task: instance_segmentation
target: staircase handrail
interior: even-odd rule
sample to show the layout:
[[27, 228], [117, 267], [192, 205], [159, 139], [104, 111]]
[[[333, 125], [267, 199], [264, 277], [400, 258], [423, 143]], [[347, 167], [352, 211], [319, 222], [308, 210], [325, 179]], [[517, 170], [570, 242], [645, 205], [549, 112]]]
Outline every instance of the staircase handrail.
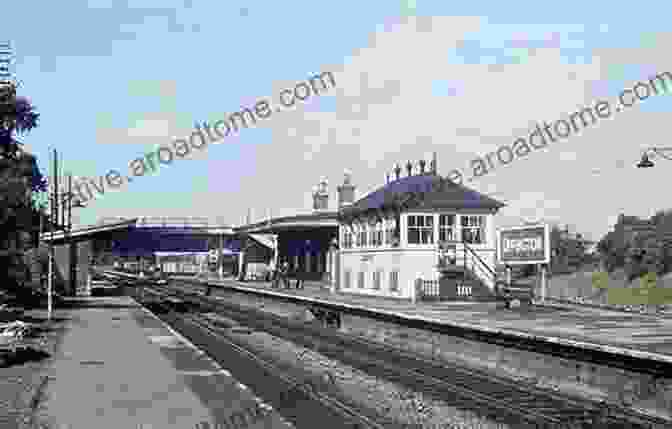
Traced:
[[472, 272], [478, 276], [482, 275], [493, 282], [493, 284], [497, 282], [497, 277], [492, 275], [493, 274], [489, 271], [488, 271], [485, 265], [481, 264], [472, 263], [471, 267], [468, 268], [470, 268]]
[[[466, 259], [467, 250], [480, 264], [481, 268], [485, 268], [490, 277], [492, 278], [493, 282], [496, 281], [497, 275], [495, 271], [481, 258], [473, 248], [466, 243], [463, 239], [462, 242], [465, 254], [465, 263]], [[466, 263], [465, 266], [466, 269]]]

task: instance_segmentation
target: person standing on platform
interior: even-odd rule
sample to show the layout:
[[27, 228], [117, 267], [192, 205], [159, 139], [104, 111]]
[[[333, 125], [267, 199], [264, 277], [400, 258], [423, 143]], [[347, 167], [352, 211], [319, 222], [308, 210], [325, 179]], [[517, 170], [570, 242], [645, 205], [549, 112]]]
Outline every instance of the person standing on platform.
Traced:
[[242, 254], [238, 257], [243, 259], [242, 260], [241, 267], [239, 274], [238, 279], [240, 281], [245, 281], [246, 274], [247, 270], [247, 264], [245, 259], [246, 259], [244, 254]]
[[277, 267], [276, 267], [274, 259], [272, 258], [269, 264], [269, 271], [267, 280], [270, 280], [271, 283], [271, 287], [274, 288], [275, 286], [277, 274]]
[[280, 272], [281, 272], [281, 277], [285, 286], [285, 289], [290, 289], [290, 282], [288, 277], [289, 275], [289, 265], [287, 261], [284, 261], [282, 264]]

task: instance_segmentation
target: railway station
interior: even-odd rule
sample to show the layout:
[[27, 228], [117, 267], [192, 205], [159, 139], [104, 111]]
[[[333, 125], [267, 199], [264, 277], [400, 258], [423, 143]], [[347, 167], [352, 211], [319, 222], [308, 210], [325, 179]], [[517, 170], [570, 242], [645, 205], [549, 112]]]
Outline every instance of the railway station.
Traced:
[[496, 235], [494, 216], [504, 204], [441, 177], [438, 173], [437, 158], [430, 161], [420, 160], [417, 165], [407, 163], [404, 178], [399, 165], [394, 169], [395, 177], [364, 197], [357, 199], [352, 175], [347, 171], [337, 189], [338, 208], [329, 209], [330, 197], [327, 180], [322, 178], [313, 190], [313, 212], [275, 218], [240, 226], [212, 225], [203, 219], [137, 217], [74, 230], [70, 233], [45, 234], [46, 240], [58, 245], [57, 256], [58, 264], [73, 294], [77, 284], [86, 283], [87, 264], [113, 265], [137, 269], [154, 266], [169, 274], [217, 272], [221, 278], [224, 274], [239, 276], [241, 280], [259, 280], [268, 278], [272, 264], [288, 263], [291, 272], [305, 280], [323, 281], [344, 292], [414, 300], [417, 281], [425, 298], [441, 300], [461, 298], [491, 300], [495, 297]]
[[[668, 340], [672, 335], [672, 321], [639, 315], [628, 315], [626, 324], [623, 313], [548, 305], [539, 305], [523, 311], [506, 310], [497, 302], [459, 300], [410, 302], [406, 300], [332, 292], [317, 282], [308, 283], [305, 288], [278, 291], [270, 288], [268, 282], [242, 282], [235, 280], [198, 279], [178, 276], [172, 280], [175, 287], [167, 301], [159, 295], [144, 295], [145, 302], [171, 306], [194, 300], [192, 292], [206, 296], [205, 289], [213, 289], [207, 297], [226, 304], [221, 310], [225, 315], [230, 305], [242, 308], [256, 320], [269, 317], [318, 322], [325, 329], [387, 345], [437, 361], [457, 362], [474, 370], [494, 373], [499, 377], [531, 383], [541, 390], [572, 395], [585, 401], [586, 407], [599, 407], [605, 404], [626, 414], [628, 419], [644, 422], [642, 427], [663, 428], [671, 418], [672, 368], [672, 349]], [[533, 414], [549, 406], [541, 392], [523, 399], [510, 392], [510, 400], [518, 401]], [[130, 274], [109, 271], [104, 273], [108, 278], [123, 281], [138, 278]], [[551, 412], [560, 416], [575, 413], [575, 409], [568, 407]], [[189, 292], [189, 297], [181, 295], [181, 291]]]
[[[346, 173], [337, 189], [338, 208], [330, 211], [328, 180], [322, 179], [314, 189], [312, 213], [274, 218], [237, 227], [191, 223], [178, 225], [165, 220], [141, 218], [74, 231], [70, 237], [56, 236], [53, 242], [86, 247], [97, 264], [79, 270], [105, 277], [111, 281], [137, 285], [140, 301], [183, 313], [196, 294], [203, 300], [215, 299], [244, 306], [258, 318], [281, 314], [317, 322], [324, 328], [371, 339], [435, 359], [447, 359], [506, 378], [533, 380], [540, 389], [559, 389], [585, 399], [587, 404], [609, 403], [621, 410], [627, 408], [627, 418], [647, 422], [672, 419], [672, 350], [668, 341], [672, 336], [672, 321], [641, 315], [629, 315], [626, 324], [621, 313], [602, 310], [556, 306], [543, 302], [544, 272], [550, 258], [548, 227], [543, 225], [498, 229], [493, 217], [505, 204], [439, 176], [436, 157], [428, 163], [421, 160], [417, 166], [407, 163], [404, 177], [398, 164], [391, 179], [369, 194], [357, 199], [352, 174]], [[540, 282], [514, 298], [510, 293], [510, 269], [515, 264], [539, 264], [542, 275]], [[151, 263], [171, 274], [172, 296], [146, 287], [130, 267], [142, 268]], [[304, 288], [277, 290], [269, 280], [270, 269], [286, 260], [295, 276], [307, 282]], [[503, 266], [508, 273], [506, 281], [498, 274]], [[513, 300], [528, 304], [511, 308]]]

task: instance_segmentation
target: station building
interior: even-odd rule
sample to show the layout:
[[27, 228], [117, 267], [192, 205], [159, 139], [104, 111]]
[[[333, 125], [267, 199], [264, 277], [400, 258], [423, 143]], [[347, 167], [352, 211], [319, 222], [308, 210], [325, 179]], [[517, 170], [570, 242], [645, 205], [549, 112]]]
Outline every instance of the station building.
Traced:
[[[504, 204], [438, 175], [435, 157], [425, 171], [426, 161], [421, 160], [416, 170], [410, 162], [406, 165], [407, 177], [401, 177], [401, 168], [397, 165], [394, 170], [395, 178], [352, 204], [345, 204], [339, 211], [339, 267], [335, 287], [344, 292], [368, 295], [411, 299], [415, 297], [418, 280], [432, 280], [440, 294], [439, 282], [442, 278], [441, 257], [446, 255], [439, 248], [452, 248], [453, 255], [449, 265], [466, 270], [483, 290], [481, 296], [495, 291], [496, 235], [494, 216]], [[342, 187], [350, 185], [350, 177], [346, 175]], [[446, 297], [456, 295], [445, 291]]]
[[[182, 274], [219, 270], [220, 274], [246, 275], [240, 279], [254, 280], [267, 278], [269, 266], [285, 261], [305, 279], [321, 280], [333, 289], [347, 293], [415, 300], [419, 293], [441, 299], [454, 299], [469, 276], [471, 285], [468, 293], [471, 297], [493, 295], [495, 286], [496, 246], [495, 215], [505, 204], [440, 176], [437, 172], [436, 156], [426, 170], [426, 161], [422, 160], [415, 166], [408, 162], [404, 178], [398, 165], [394, 168], [394, 177], [379, 188], [359, 199], [350, 173], [346, 173], [337, 188], [337, 207], [330, 210], [328, 182], [324, 178], [314, 187], [312, 212], [268, 219], [236, 227], [177, 219], [140, 217], [79, 229], [69, 234], [57, 233], [53, 241], [61, 247], [56, 253], [65, 278], [77, 283], [82, 283], [86, 264], [91, 260], [102, 266], [117, 260], [129, 266], [159, 265], [165, 273]], [[418, 284], [427, 290], [418, 291]]]
[[243, 257], [247, 260], [253, 260], [258, 263], [268, 263], [273, 256], [277, 258], [277, 263], [288, 262], [291, 271], [301, 273], [304, 278], [310, 280], [327, 281], [333, 277], [333, 247], [338, 241], [338, 211], [329, 209], [328, 203], [329, 199], [328, 186], [326, 179], [322, 179], [313, 191], [313, 212], [266, 219], [264, 221], [241, 226], [236, 228], [236, 235], [254, 237], [260, 235], [273, 237], [274, 246], [268, 246], [277, 249], [277, 253], [272, 252], [270, 257], [259, 257], [260, 250], [258, 246], [245, 253]]
[[202, 269], [210, 250], [215, 246], [221, 246], [230, 254], [235, 254], [240, 246], [240, 241], [236, 239], [233, 228], [226, 225], [213, 225], [205, 219], [156, 217], [129, 218], [108, 219], [96, 225], [77, 228], [68, 233], [61, 231], [42, 234], [43, 240], [54, 242], [57, 275], [64, 280], [66, 294], [73, 295], [86, 285], [90, 266], [94, 264], [98, 266], [112, 266], [115, 262], [124, 268], [137, 269], [158, 265], [168, 273], [176, 274], [195, 273]]
[[[437, 175], [435, 157], [426, 170], [427, 161], [421, 160], [416, 167], [409, 162], [406, 166], [407, 175], [402, 177], [399, 165], [394, 170], [394, 178], [362, 198], [356, 200], [356, 189], [350, 173], [346, 173], [337, 188], [338, 207], [334, 211], [328, 208], [329, 194], [327, 180], [323, 178], [313, 190], [313, 213], [270, 219], [236, 228], [236, 233], [273, 234], [277, 239], [278, 258], [289, 262], [291, 268], [309, 278], [328, 282], [333, 289], [346, 293], [406, 299], [416, 298], [418, 281], [428, 290], [420, 291], [425, 295], [434, 295], [438, 299], [458, 299], [458, 285], [469, 283], [469, 298], [494, 296], [496, 256], [496, 233], [494, 216], [505, 204]], [[267, 263], [268, 259], [256, 258], [256, 262]], [[445, 256], [452, 251], [452, 259]], [[452, 270], [452, 276], [445, 273]]]

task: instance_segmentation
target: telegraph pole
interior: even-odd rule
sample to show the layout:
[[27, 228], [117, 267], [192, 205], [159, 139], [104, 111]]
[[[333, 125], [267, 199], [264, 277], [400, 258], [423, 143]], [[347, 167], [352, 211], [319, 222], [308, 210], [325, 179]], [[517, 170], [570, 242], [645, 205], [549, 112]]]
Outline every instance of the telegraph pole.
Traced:
[[54, 260], [54, 251], [53, 244], [56, 215], [57, 193], [55, 185], [56, 167], [56, 151], [55, 149], [50, 153], [51, 163], [51, 179], [49, 185], [49, 228], [50, 236], [48, 248], [48, 266], [47, 289], [47, 303], [48, 319], [51, 320], [52, 316], [52, 294], [53, 282]]
[[[66, 196], [64, 190], [62, 190], [61, 193], [59, 202], [61, 205], [60, 215], [61, 215], [60, 225], [63, 230], [65, 229], [66, 223], [66, 219], [67, 205], [66, 201], [67, 195]], [[66, 186], [65, 177], [66, 176], [63, 176], [58, 179], [63, 181], [60, 186]]]
[[53, 306], [54, 277], [55, 271], [55, 251], [53, 242], [54, 238], [54, 232], [58, 227], [60, 202], [61, 196], [59, 192], [59, 183], [58, 154], [56, 149], [53, 149], [53, 165], [52, 198], [50, 222], [50, 229], [49, 254], [49, 266], [47, 299], [48, 315], [48, 319], [52, 320]]
[[223, 264], [224, 240], [224, 236], [223, 232], [219, 232], [219, 245], [218, 266], [218, 274], [221, 281], [223, 278]]
[[12, 49], [10, 41], [4, 41], [0, 43], [0, 85], [12, 85], [12, 73], [10, 67], [12, 60]]
[[70, 289], [69, 293], [77, 294], [76, 275], [76, 268], [73, 262], [77, 256], [75, 248], [74, 257], [70, 240], [70, 236], [72, 224], [72, 174], [68, 173], [67, 178], [67, 190], [65, 206], [67, 210], [67, 216], [65, 216], [64, 229], [68, 254], [69, 276], [68, 280]]

